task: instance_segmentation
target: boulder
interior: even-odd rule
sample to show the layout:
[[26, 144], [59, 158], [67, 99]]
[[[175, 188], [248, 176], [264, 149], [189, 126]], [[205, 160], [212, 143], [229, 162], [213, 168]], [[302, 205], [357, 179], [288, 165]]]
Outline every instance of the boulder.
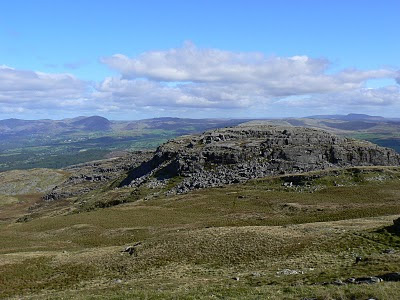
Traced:
[[392, 272], [394, 273], [389, 273], [383, 274], [379, 276], [378, 277], [382, 279], [384, 281], [400, 281], [400, 272]]

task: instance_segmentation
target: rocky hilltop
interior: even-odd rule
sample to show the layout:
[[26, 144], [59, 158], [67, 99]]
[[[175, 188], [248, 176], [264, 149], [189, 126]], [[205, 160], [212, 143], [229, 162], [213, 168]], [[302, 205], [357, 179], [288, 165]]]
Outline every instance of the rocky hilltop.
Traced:
[[261, 126], [241, 126], [207, 131], [199, 135], [184, 136], [169, 141], [159, 147], [152, 158], [132, 170], [119, 186], [139, 186], [145, 183], [150, 187], [164, 185], [173, 177], [178, 183], [170, 192], [175, 193], [183, 193], [193, 189], [211, 187], [234, 183], [243, 182], [249, 179], [288, 173], [298, 173], [337, 167], [364, 166], [370, 166], [379, 165], [384, 166], [400, 164], [400, 155], [391, 149], [380, 147], [369, 142], [340, 137], [325, 131], [299, 127]]

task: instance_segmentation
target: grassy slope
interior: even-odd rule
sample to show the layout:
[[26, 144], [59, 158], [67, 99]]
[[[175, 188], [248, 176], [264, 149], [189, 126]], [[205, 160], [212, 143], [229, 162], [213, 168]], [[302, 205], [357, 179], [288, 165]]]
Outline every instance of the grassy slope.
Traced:
[[[378, 275], [385, 272], [400, 270], [400, 253], [382, 254], [383, 249], [394, 248], [400, 251], [400, 238], [389, 234], [376, 232], [376, 228], [389, 225], [396, 215], [400, 215], [400, 170], [396, 168], [368, 168], [368, 173], [349, 170], [340, 174], [330, 173], [321, 178], [305, 177], [305, 184], [299, 188], [283, 187], [281, 178], [259, 180], [243, 185], [234, 185], [222, 188], [196, 191], [189, 194], [170, 197], [160, 196], [147, 201], [142, 200], [110, 208], [61, 216], [45, 217], [25, 223], [0, 224], [0, 297], [25, 296], [37, 298], [79, 298], [84, 299], [107, 298], [115, 299], [132, 298], [165, 299], [229, 298], [256, 299], [260, 298], [281, 299], [298, 299], [302, 297], [353, 299], [365, 299], [372, 296], [381, 299], [395, 299], [400, 284], [390, 282], [372, 286], [313, 285], [354, 276]], [[137, 257], [119, 252], [123, 247], [141, 240]], [[280, 275], [276, 273], [284, 269], [298, 270], [304, 273], [295, 275]], [[359, 254], [369, 259], [356, 265], [353, 258]]]
[[31, 170], [15, 170], [0, 173], [0, 222], [14, 220], [22, 216], [28, 212], [30, 207], [40, 200], [42, 195], [64, 180], [68, 175], [68, 173], [60, 170], [42, 169], [33, 169]]

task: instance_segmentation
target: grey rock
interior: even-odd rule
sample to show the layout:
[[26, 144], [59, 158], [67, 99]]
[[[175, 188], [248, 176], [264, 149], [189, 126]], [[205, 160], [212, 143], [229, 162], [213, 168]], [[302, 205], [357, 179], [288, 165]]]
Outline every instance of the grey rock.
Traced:
[[121, 252], [129, 253], [129, 255], [137, 256], [137, 251], [136, 247], [141, 245], [141, 242], [139, 242], [135, 243], [135, 244], [131, 246], [127, 246], [124, 250], [121, 250]]
[[369, 277], [364, 277], [356, 278], [355, 281], [356, 284], [375, 284], [381, 282], [382, 280], [381, 278], [373, 276], [367, 276]]
[[348, 280], [347, 278], [345, 282], [348, 283], [356, 283], [356, 279], [354, 278], [348, 278]]
[[387, 254], [394, 254], [396, 251], [393, 249], [386, 249], [382, 251], [384, 252], [382, 253]]
[[394, 273], [389, 273], [383, 274], [379, 276], [378, 277], [382, 279], [384, 281], [400, 281], [400, 272], [392, 272]]
[[336, 285], [340, 285], [338, 286], [342, 285], [344, 285], [347, 284], [342, 281], [343, 280], [338, 279], [339, 280], [336, 280], [331, 284]]
[[[185, 193], [191, 190], [244, 182], [250, 179], [289, 173], [293, 174], [325, 169], [357, 166], [392, 165], [400, 165], [400, 155], [391, 149], [380, 147], [369, 142], [340, 137], [324, 131], [307, 128], [295, 127], [263, 126], [241, 126], [207, 131], [199, 135], [184, 136], [169, 141], [159, 147], [152, 158], [132, 170], [120, 186], [138, 186], [153, 178], [160, 180], [167, 180], [178, 175], [184, 179], [169, 192], [175, 194]], [[293, 188], [293, 182], [287, 182], [284, 187]]]
[[303, 271], [295, 270], [288, 269], [284, 269], [279, 271], [275, 274], [280, 275], [291, 275], [304, 274], [304, 272]]

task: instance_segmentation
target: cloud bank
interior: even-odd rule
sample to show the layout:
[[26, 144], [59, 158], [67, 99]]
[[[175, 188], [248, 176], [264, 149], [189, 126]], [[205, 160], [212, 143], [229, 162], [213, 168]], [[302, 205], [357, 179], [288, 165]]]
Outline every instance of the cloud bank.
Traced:
[[1, 111], [6, 112], [22, 112], [31, 109], [52, 109], [69, 107], [74, 109], [82, 105], [87, 94], [88, 84], [70, 74], [51, 74], [27, 70], [19, 70], [6, 66], [0, 66], [0, 99]]
[[[229, 109], [256, 110], [262, 106], [265, 111], [278, 112], [284, 107], [289, 111], [295, 107], [309, 108], [313, 112], [320, 107], [341, 107], [356, 110], [363, 107], [387, 107], [400, 105], [400, 89], [394, 82], [400, 83], [400, 71], [388, 68], [367, 70], [347, 69], [331, 72], [331, 62], [324, 58], [313, 58], [306, 56], [294, 56], [290, 57], [268, 56], [255, 52], [234, 52], [217, 49], [201, 49], [190, 43], [185, 43], [182, 47], [160, 51], [147, 51], [135, 57], [118, 54], [101, 58], [100, 62], [120, 74], [113, 77], [108, 77], [100, 82], [85, 82], [70, 74], [48, 74], [34, 71], [16, 70], [6, 66], [0, 67], [0, 102], [4, 110], [45, 108], [50, 109], [72, 109], [77, 106], [80, 110], [121, 111], [160, 108], [167, 110], [189, 109], [195, 112], [204, 109], [224, 110]], [[376, 79], [389, 79], [393, 81], [391, 85], [372, 89], [367, 87], [367, 81]]]

